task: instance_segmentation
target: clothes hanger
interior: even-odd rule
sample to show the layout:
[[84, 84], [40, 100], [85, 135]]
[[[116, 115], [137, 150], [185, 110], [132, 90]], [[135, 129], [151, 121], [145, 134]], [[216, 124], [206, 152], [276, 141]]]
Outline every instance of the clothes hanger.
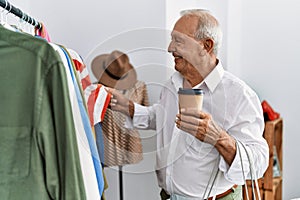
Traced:
[[3, 14], [7, 7], [7, 1], [5, 0], [5, 6], [1, 12], [1, 16], [0, 23], [2, 25], [4, 25], [4, 18]]
[[22, 13], [22, 17], [20, 18], [19, 19], [19, 20], [16, 26], [18, 30], [18, 31], [23, 32], [22, 23], [24, 22], [23, 17], [24, 19], [24, 13]]
[[9, 25], [8, 22], [7, 18], [8, 12], [9, 14], [12, 8], [11, 4], [10, 4], [5, 0], [6, 5], [4, 9], [5, 10], [7, 10], [7, 6], [9, 6], [9, 9], [5, 15], [2, 25], [3, 27], [7, 28], [7, 29], [12, 31], [16, 31], [16, 29]]

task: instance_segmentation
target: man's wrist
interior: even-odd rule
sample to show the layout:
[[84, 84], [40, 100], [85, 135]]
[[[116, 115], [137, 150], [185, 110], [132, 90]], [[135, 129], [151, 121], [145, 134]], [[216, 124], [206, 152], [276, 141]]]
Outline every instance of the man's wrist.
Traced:
[[236, 153], [236, 142], [228, 133], [224, 132], [223, 131], [223, 136], [216, 142], [215, 146], [223, 157], [224, 157], [225, 161], [229, 164], [229, 166], [231, 165], [235, 157]]

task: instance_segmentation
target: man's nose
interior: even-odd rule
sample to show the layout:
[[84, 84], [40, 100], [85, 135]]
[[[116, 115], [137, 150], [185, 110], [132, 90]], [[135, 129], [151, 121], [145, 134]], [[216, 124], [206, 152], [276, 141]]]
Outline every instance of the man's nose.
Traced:
[[170, 52], [171, 53], [176, 51], [175, 44], [174, 46], [174, 41], [171, 41], [168, 47], [168, 52]]

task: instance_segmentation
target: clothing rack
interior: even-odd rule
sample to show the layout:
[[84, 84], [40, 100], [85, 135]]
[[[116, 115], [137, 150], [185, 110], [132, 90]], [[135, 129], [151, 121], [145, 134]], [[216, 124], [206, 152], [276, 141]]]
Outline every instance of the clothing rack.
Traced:
[[7, 1], [5, 0], [0, 0], [0, 6], [5, 9], [9, 12], [20, 18], [26, 22], [30, 24], [39, 29], [43, 28], [42, 27], [41, 23], [36, 20], [20, 10], [20, 9], [14, 6]]

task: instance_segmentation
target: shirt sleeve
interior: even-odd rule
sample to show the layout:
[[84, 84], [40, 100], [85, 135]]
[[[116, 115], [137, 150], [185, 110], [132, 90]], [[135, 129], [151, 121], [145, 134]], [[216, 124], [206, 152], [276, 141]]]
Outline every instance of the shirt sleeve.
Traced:
[[[262, 110], [259, 99], [256, 95], [252, 93], [251, 95], [245, 95], [239, 100], [235, 106], [237, 110], [236, 115], [232, 118], [234, 119], [232, 124], [227, 131], [237, 142], [237, 149], [235, 157], [231, 166], [228, 165], [223, 157], [221, 156], [219, 168], [224, 174], [225, 178], [229, 181], [241, 185], [245, 183], [244, 179], [251, 179], [251, 177], [255, 179], [262, 177], [264, 173], [268, 166], [269, 160], [269, 150], [268, 145], [266, 141], [263, 137], [264, 124], [264, 120]], [[251, 176], [250, 169], [250, 160], [252, 164], [253, 171]]]
[[149, 129], [153, 129], [153, 131], [156, 127], [156, 110], [157, 104], [155, 104], [152, 106], [143, 106], [139, 104], [135, 103], [134, 104], [134, 114], [133, 119], [127, 117], [125, 122], [125, 126], [126, 128]]

